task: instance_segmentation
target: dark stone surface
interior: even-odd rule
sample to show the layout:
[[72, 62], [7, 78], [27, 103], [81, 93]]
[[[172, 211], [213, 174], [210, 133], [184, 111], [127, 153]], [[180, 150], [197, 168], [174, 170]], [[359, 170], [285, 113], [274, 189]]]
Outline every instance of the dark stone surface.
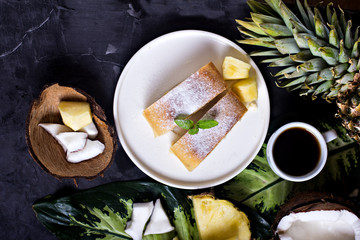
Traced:
[[[44, 85], [57, 82], [61, 84], [81, 88], [94, 97], [105, 110], [109, 120], [113, 124], [112, 108], [113, 104], [113, 96], [118, 79], [123, 69], [133, 54], [145, 44], [157, 37], [173, 31], [187, 29], [199, 29], [219, 34], [233, 41], [240, 38], [234, 19], [248, 17], [250, 10], [244, 0], [213, 0], [201, 1], [143, 0], [139, 1], [119, 0], [102, 0], [32, 1], [0, 0], [0, 79], [1, 83], [0, 142], [0, 239], [56, 239], [37, 220], [31, 207], [33, 202], [49, 194], [62, 193], [67, 194], [79, 189], [83, 189], [114, 181], [141, 179], [147, 178], [131, 161], [120, 146], [114, 162], [103, 176], [91, 181], [78, 179], [78, 189], [71, 180], [58, 180], [43, 171], [29, 156], [25, 139], [25, 123], [30, 104], [39, 94]], [[275, 87], [269, 71], [265, 65], [258, 65], [266, 80], [271, 98], [271, 120], [289, 112], [296, 112], [304, 116], [319, 117], [331, 117], [335, 110], [331, 105], [319, 101], [314, 103], [302, 100], [296, 95]], [[244, 45], [245, 51], [250, 52], [252, 48]]]

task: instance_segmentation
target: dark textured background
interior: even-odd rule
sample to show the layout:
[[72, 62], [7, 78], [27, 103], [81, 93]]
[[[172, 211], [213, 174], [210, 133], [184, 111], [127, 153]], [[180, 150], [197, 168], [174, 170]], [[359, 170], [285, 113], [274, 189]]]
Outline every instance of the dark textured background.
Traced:
[[[37, 220], [31, 207], [34, 201], [49, 194], [60, 193], [64, 194], [114, 181], [141, 179], [146, 177], [131, 161], [120, 146], [114, 162], [103, 176], [91, 181], [78, 179], [78, 189], [71, 180], [58, 180], [43, 171], [29, 156], [25, 139], [25, 124], [28, 111], [33, 99], [37, 98], [44, 85], [55, 82], [80, 88], [95, 97], [96, 101], [105, 109], [109, 121], [113, 124], [112, 106], [115, 87], [122, 70], [133, 54], [145, 44], [157, 37], [173, 31], [187, 29], [199, 29], [219, 34], [233, 41], [240, 38], [233, 19], [248, 17], [250, 10], [244, 0], [212, 0], [202, 1], [144, 0], [138, 1], [116, 0], [90, 0], [86, 1], [76, 0], [60, 1], [0, 0], [0, 79], [1, 83], [0, 110], [0, 239], [56, 239]], [[320, 117], [331, 117], [335, 110], [328, 103], [304, 101], [294, 94], [276, 88], [266, 66], [258, 65], [266, 80], [271, 100], [271, 120], [290, 112], [298, 112], [301, 116]], [[243, 46], [246, 51], [251, 51], [251, 47]]]

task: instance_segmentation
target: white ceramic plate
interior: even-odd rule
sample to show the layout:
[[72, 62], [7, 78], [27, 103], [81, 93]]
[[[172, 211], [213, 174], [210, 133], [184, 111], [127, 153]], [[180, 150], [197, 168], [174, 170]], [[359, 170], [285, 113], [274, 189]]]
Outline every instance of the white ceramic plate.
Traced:
[[[246, 168], [256, 155], [264, 141], [268, 127], [270, 114], [269, 95], [263, 77], [255, 64], [240, 47], [228, 39], [212, 33], [194, 30], [186, 30], [170, 33], [162, 36], [145, 45], [133, 56], [124, 69], [118, 81], [114, 97], [114, 116], [117, 132], [124, 149], [133, 162], [147, 175], [162, 183], [178, 188], [191, 189], [206, 188], [220, 184], [232, 178]], [[196, 169], [190, 172], [186, 169], [178, 158], [169, 151], [171, 144], [177, 136], [174, 132], [154, 138], [152, 129], [141, 112], [171, 89], [211, 60], [221, 72], [221, 66], [225, 56], [232, 56], [250, 63], [252, 67], [250, 75], [256, 77], [258, 86], [258, 109], [254, 111], [249, 110], [220, 143]]]

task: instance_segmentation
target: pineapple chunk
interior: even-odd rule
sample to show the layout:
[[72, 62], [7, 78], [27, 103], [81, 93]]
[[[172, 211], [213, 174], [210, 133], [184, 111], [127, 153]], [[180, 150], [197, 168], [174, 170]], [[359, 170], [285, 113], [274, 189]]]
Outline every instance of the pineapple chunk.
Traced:
[[247, 78], [249, 77], [249, 72], [251, 68], [251, 65], [233, 57], [227, 56], [226, 56], [223, 62], [222, 68], [223, 74], [223, 78], [226, 80], [233, 80]]
[[233, 204], [228, 201], [224, 200], [216, 200], [213, 196], [209, 195], [197, 195], [192, 197], [194, 207], [195, 217], [199, 232], [201, 240], [249, 240], [251, 236], [249, 220], [245, 214], [237, 209]]
[[65, 101], [61, 101], [58, 107], [59, 110], [63, 121], [65, 125], [76, 131], [88, 125], [92, 122], [92, 116], [89, 103], [87, 102], [79, 102]]
[[254, 78], [250, 78], [246, 79], [240, 80], [239, 81], [235, 83], [232, 87], [232, 89], [238, 96], [241, 102], [245, 102], [248, 103], [257, 100], [258, 96], [257, 90], [257, 86], [256, 79]]

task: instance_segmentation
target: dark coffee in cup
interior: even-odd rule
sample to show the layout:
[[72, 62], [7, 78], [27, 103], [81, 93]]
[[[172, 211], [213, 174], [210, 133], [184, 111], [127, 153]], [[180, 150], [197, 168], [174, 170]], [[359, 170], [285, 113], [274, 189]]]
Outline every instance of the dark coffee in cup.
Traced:
[[300, 182], [309, 180], [319, 174], [325, 165], [327, 158], [328, 151], [326, 143], [335, 139], [337, 135], [335, 130], [330, 130], [322, 133], [314, 127], [306, 123], [300, 122], [292, 122], [282, 126], [273, 133], [268, 142], [266, 152], [268, 162], [272, 170], [280, 177], [286, 180], [296, 182]]
[[301, 176], [311, 172], [315, 169], [319, 162], [321, 155], [321, 149], [320, 144], [318, 140], [312, 133], [305, 129], [300, 127], [294, 127], [285, 130], [275, 139], [272, 151], [274, 161], [277, 167], [283, 172], [289, 175], [296, 176]]

